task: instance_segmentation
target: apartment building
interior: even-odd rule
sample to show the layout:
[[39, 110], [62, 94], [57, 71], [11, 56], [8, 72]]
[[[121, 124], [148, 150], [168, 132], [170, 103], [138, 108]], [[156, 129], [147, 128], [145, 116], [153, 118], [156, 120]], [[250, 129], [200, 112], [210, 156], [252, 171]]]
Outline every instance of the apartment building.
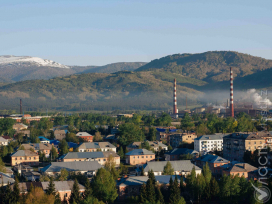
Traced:
[[[40, 152], [44, 153], [47, 158], [50, 156], [50, 153], [52, 149], [52, 147], [55, 148], [54, 145], [46, 143], [31, 143], [29, 144], [22, 144], [21, 146], [26, 150], [31, 150], [35, 152], [36, 153]], [[56, 151], [58, 152], [57, 148]]]
[[65, 162], [80, 161], [96, 161], [103, 166], [104, 166], [110, 156], [112, 156], [113, 157], [117, 167], [118, 166], [120, 165], [120, 156], [114, 152], [110, 151], [105, 151], [107, 152], [70, 152], [66, 154], [59, 158], [59, 161]]
[[37, 166], [39, 163], [39, 155], [34, 152], [33, 152], [29, 150], [18, 150], [18, 151], [11, 155], [11, 166], [14, 166], [20, 164], [26, 164], [32, 166]]
[[[168, 146], [164, 145], [162, 142], [158, 141], [145, 141], [148, 142], [149, 145], [151, 149], [154, 149], [154, 151], [165, 150], [167, 151], [168, 150]], [[127, 146], [128, 151], [130, 151], [136, 149], [141, 148], [141, 147], [143, 144], [143, 142], [135, 142], [131, 143], [131, 144]]]
[[195, 150], [201, 153], [205, 153], [203, 154], [217, 150], [218, 151], [222, 151], [223, 149], [223, 137], [226, 135], [222, 134], [213, 134], [211, 135], [203, 135], [199, 137], [194, 139], [194, 150]]
[[224, 174], [229, 175], [242, 177], [243, 176], [248, 179], [255, 178], [255, 174], [258, 174], [258, 168], [255, 167], [247, 163], [231, 163], [221, 166], [222, 170], [222, 175]]
[[266, 140], [261, 137], [258, 132], [247, 133], [239, 132], [237, 133], [233, 133], [223, 138], [223, 143], [224, 147], [223, 152], [224, 158], [231, 161], [238, 161], [243, 162], [243, 157], [246, 150], [253, 152], [258, 149], [259, 150], [263, 148], [266, 144], [265, 145]]
[[144, 164], [149, 161], [155, 160], [155, 154], [151, 151], [149, 151], [145, 149], [136, 149], [131, 151], [127, 153], [126, 154], [126, 163], [132, 165], [139, 165]]
[[175, 148], [179, 147], [180, 144], [185, 143], [189, 143], [189, 144], [193, 143], [195, 138], [197, 138], [197, 134], [196, 136], [195, 132], [185, 132], [183, 133], [177, 133], [169, 135], [170, 143], [171, 146]]
[[104, 151], [111, 151], [116, 152], [116, 147], [110, 143], [108, 142], [89, 142], [85, 143], [82, 143], [78, 148], [80, 153], [81, 152], [87, 152]]

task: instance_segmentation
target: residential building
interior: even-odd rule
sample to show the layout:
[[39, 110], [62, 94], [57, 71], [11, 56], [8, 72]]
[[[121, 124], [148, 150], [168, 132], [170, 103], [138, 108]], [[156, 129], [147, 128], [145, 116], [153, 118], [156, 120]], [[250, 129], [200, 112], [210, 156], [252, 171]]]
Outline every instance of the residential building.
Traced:
[[50, 144], [50, 140], [49, 139], [42, 136], [40, 136], [38, 137], [41, 143], [46, 144]]
[[51, 162], [51, 164], [41, 169], [40, 170], [41, 173], [44, 173], [48, 175], [52, 175], [59, 174], [61, 171], [61, 169], [65, 169], [69, 172], [80, 173], [88, 175], [86, 176], [91, 176], [95, 175], [98, 169], [102, 168], [102, 165], [97, 162], [99, 161], [76, 161], [72, 162]]
[[4, 137], [0, 137], [0, 146], [7, 146], [9, 142], [8, 140], [3, 138]]
[[156, 133], [156, 140], [159, 141], [166, 141], [168, 145], [170, 142], [170, 137], [169, 137], [171, 133], [166, 132], [162, 132], [158, 131]]
[[[59, 194], [62, 201], [63, 201], [65, 196], [66, 200], [69, 200], [72, 190], [74, 183], [74, 181], [53, 181], [54, 183], [55, 189], [57, 191], [55, 192]], [[48, 187], [49, 183], [48, 181], [46, 182], [23, 182], [19, 183], [19, 187], [20, 191], [21, 194], [25, 194], [29, 192], [31, 185], [34, 187], [38, 187], [43, 189], [45, 192]], [[84, 193], [85, 192], [85, 188], [83, 185], [79, 184], [78, 183], [80, 193]], [[11, 185], [11, 189], [13, 189], [14, 185]]]
[[24, 137], [30, 137], [30, 130], [20, 130], [16, 131], [15, 135], [17, 135], [21, 133]]
[[27, 181], [39, 181], [40, 179], [41, 174], [39, 172], [35, 171], [29, 171], [27, 172], [22, 172], [21, 176]]
[[[139, 196], [140, 194], [140, 190], [142, 185], [147, 182], [148, 178], [148, 176], [129, 176], [131, 177], [121, 178], [121, 179], [117, 181], [118, 198], [119, 200], [123, 200], [126, 198], [133, 196]], [[173, 174], [172, 176], [168, 175], [161, 175], [159, 176], [155, 176], [156, 182], [157, 180], [156, 185], [164, 187], [169, 185], [170, 180], [171, 176], [174, 181], [175, 177]], [[177, 176], [178, 180], [178, 183], [180, 183], [181, 176]]]
[[[174, 174], [177, 175], [181, 175], [185, 176], [190, 175], [193, 168], [194, 166], [196, 173], [196, 175], [201, 174], [201, 168], [200, 168], [192, 163], [190, 160], [180, 160], [176, 161], [160, 161], [148, 162], [141, 167], [144, 168], [144, 175], [148, 175], [148, 171], [153, 170], [155, 176], [156, 175], [163, 175], [164, 167], [166, 166], [167, 162], [170, 162], [172, 167], [174, 170]], [[136, 171], [136, 175], [140, 175], [141, 173], [141, 168], [138, 168]]]
[[70, 152], [66, 154], [59, 158], [59, 161], [65, 162], [80, 161], [96, 161], [103, 166], [104, 166], [109, 157], [111, 156], [113, 157], [117, 167], [118, 166], [120, 165], [120, 156], [114, 152], [110, 151], [105, 151], [107, 152]]
[[196, 165], [201, 168], [208, 163], [210, 169], [213, 175], [218, 176], [222, 174], [222, 169], [220, 167], [224, 165], [229, 164], [229, 161], [219, 156], [210, 154], [207, 154], [200, 157], [195, 160]]
[[80, 153], [81, 152], [87, 152], [104, 151], [111, 151], [116, 152], [116, 147], [110, 143], [108, 142], [90, 142], [86, 143], [82, 143], [78, 148]]
[[155, 160], [155, 154], [151, 151], [149, 151], [145, 149], [135, 149], [125, 154], [126, 156], [126, 163], [132, 165], [139, 165], [144, 164], [149, 161]]
[[253, 179], [255, 178], [255, 174], [258, 173], [258, 168], [255, 167], [247, 163], [231, 163], [221, 166], [222, 170], [222, 175], [224, 174], [229, 175], [242, 177], [243, 176], [248, 179]]
[[[52, 144], [34, 143], [30, 143], [28, 144], [21, 144], [22, 148], [23, 146], [25, 150], [31, 150], [35, 152], [35, 153], [39, 153], [40, 152], [44, 153], [47, 158], [50, 156], [50, 153], [52, 149], [52, 147], [55, 148]], [[57, 148], [56, 151], [58, 152]]]
[[267, 132], [269, 131], [262, 131], [258, 132], [258, 134], [261, 138], [265, 140], [265, 143], [268, 148], [269, 146], [271, 150], [272, 148], [272, 133], [271, 131]]
[[15, 165], [13, 168], [14, 172], [19, 173], [17, 174], [22, 174], [24, 172], [29, 172], [34, 171], [33, 167], [30, 166], [26, 164], [18, 164], [20, 165]]
[[207, 152], [212, 152], [217, 150], [218, 151], [222, 151], [223, 149], [223, 137], [227, 135], [221, 134], [213, 134], [211, 135], [203, 135], [199, 137], [194, 139], [194, 149], [202, 154], [209, 153]]
[[2, 172], [0, 172], [0, 179], [1, 183], [0, 181], [0, 187], [5, 186], [9, 184], [11, 184], [15, 183], [15, 180], [6, 174]]
[[79, 132], [75, 135], [80, 138], [81, 138], [87, 142], [93, 142], [93, 136], [86, 132]]
[[20, 164], [27, 164], [31, 166], [37, 166], [39, 163], [39, 155], [34, 152], [33, 152], [29, 150], [18, 150], [18, 151], [11, 155], [11, 166], [14, 166]]
[[[164, 145], [162, 142], [158, 141], [146, 141], [149, 145], [151, 149], [154, 149], [154, 151], [158, 151], [163, 150], [167, 151], [168, 150], [168, 146]], [[142, 148], [140, 147], [145, 143], [143, 142], [135, 142], [131, 143], [131, 144], [127, 146], [128, 151], [132, 151], [131, 150]]]
[[8, 142], [9, 144], [13, 139], [9, 136], [2, 136], [2, 138], [6, 139]]
[[[4, 169], [5, 169], [5, 172], [2, 172], [3, 173], [9, 177], [14, 178], [14, 173], [13, 170], [10, 167], [5, 167]], [[0, 181], [2, 181], [0, 180]], [[1, 173], [1, 172], [0, 172]]]
[[65, 130], [61, 130], [57, 129], [53, 131], [55, 132], [54, 133], [55, 139], [61, 141], [61, 140], [66, 138], [66, 133], [69, 131]]
[[170, 145], [174, 148], [180, 147], [178, 146], [183, 143], [187, 143], [189, 144], [193, 143], [195, 138], [197, 138], [197, 134], [196, 136], [195, 132], [185, 132], [183, 133], [176, 133], [172, 134], [168, 137], [170, 137]]
[[224, 137], [223, 141], [224, 147], [223, 152], [224, 158], [225, 158], [231, 161], [236, 161], [243, 162], [243, 157], [246, 150], [253, 152], [258, 149], [259, 150], [266, 146], [265, 142], [266, 140], [261, 137], [258, 132], [247, 133], [237, 132], [239, 133], [235, 133], [229, 134], [230, 135]]
[[111, 143], [117, 142], [118, 139], [117, 138], [115, 134], [111, 134], [106, 136], [103, 138], [103, 141]]
[[192, 149], [184, 148], [176, 148], [171, 151], [167, 153], [165, 153], [165, 160], [167, 161], [171, 161], [178, 160], [182, 159], [182, 157], [188, 154], [192, 155], [193, 158], [197, 158], [199, 154], [200, 153]]
[[28, 129], [28, 126], [22, 123], [17, 123], [13, 125], [13, 129], [17, 131], [24, 130]]

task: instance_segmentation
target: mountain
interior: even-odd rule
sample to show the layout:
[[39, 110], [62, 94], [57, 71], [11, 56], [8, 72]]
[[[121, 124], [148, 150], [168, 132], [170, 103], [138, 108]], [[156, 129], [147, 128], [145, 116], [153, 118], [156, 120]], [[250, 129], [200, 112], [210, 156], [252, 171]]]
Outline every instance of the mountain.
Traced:
[[250, 55], [245, 54], [231, 51], [212, 51], [203, 53], [195, 54], [179, 54], [171, 55], [158, 59], [154, 60], [147, 64], [134, 71], [138, 71], [163, 70], [168, 72], [181, 74], [188, 77], [202, 80], [207, 82], [211, 82], [224, 81], [229, 80], [229, 66], [233, 67], [234, 77], [243, 77], [272, 67], [272, 60], [267, 60], [259, 57], [255, 57]]
[[[30, 80], [7, 84], [0, 85], [0, 99], [1, 109], [18, 109], [18, 100], [22, 97], [25, 110], [50, 110], [77, 111], [101, 110], [108, 111], [117, 109], [122, 110], [131, 110], [135, 109], [148, 110], [164, 110], [171, 109], [173, 101], [173, 79], [177, 78], [177, 98], [180, 111], [186, 103], [186, 97], [189, 105], [200, 105], [204, 103], [204, 99], [209, 102], [214, 102], [212, 98], [219, 101], [224, 100], [229, 97], [229, 67], [232, 66], [234, 73], [234, 84], [235, 90], [242, 90], [250, 88], [267, 88], [272, 87], [271, 77], [272, 71], [272, 61], [236, 52], [224, 51], [220, 52], [216, 51], [197, 54], [180, 54], [168, 56], [153, 61], [140, 67], [134, 71], [120, 71], [113, 73], [91, 73], [75, 74], [68, 76], [63, 76], [45, 80]], [[74, 66], [69, 68], [56, 68], [62, 70], [72, 70], [75, 72], [89, 72], [101, 69], [101, 67], [92, 66], [78, 67]], [[118, 64], [107, 65], [108, 68], [102, 69], [108, 72], [118, 69], [127, 69], [124, 63]], [[141, 64], [131, 64], [135, 68]], [[9, 77], [4, 76], [6, 80]], [[215, 95], [219, 93], [222, 95]]]
[[110, 64], [103, 66], [71, 66], [63, 65], [59, 63], [49, 60], [36, 57], [22, 56], [5, 55], [0, 57], [0, 82], [5, 83], [9, 83], [28, 80], [39, 79], [49, 79], [60, 76], [66, 76], [74, 74], [85, 73], [112, 73], [125, 70], [131, 71], [136, 69], [147, 63], [142, 62], [123, 62]]
[[142, 66], [148, 63], [144, 62], [120, 62], [118, 63], [114, 63], [103, 66], [95, 67], [91, 67], [91, 68], [84, 71], [81, 73], [112, 73], [120, 71], [133, 71]]

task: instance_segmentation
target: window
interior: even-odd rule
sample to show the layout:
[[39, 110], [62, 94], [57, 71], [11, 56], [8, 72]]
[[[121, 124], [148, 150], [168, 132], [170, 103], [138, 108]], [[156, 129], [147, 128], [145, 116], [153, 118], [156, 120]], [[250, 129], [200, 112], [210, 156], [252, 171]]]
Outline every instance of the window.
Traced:
[[238, 176], [241, 174], [237, 173]]
[[29, 160], [31, 160], [31, 157], [29, 157]]
[[215, 167], [217, 167], [217, 164], [215, 164]]
[[19, 159], [22, 160], [22, 158]]
[[133, 156], [133, 159], [135, 159], [135, 156]]
[[106, 159], [103, 160], [106, 161]]
[[248, 144], [251, 144], [249, 141]]
[[65, 192], [64, 197], [67, 197], [67, 193], [66, 194]]
[[34, 157], [34, 161], [36, 158], [37, 157]]
[[139, 160], [139, 155], [138, 158]]
[[152, 158], [152, 156], [149, 157]]
[[256, 144], [256, 142], [253, 143]]
[[148, 156], [145, 157], [148, 158]]
[[144, 158], [144, 156], [141, 157]]

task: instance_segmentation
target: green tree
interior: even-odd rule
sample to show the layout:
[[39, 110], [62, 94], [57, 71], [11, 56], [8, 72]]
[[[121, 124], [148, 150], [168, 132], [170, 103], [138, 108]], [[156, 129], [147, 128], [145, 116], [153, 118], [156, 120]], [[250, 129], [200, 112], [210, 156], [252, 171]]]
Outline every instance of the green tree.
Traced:
[[0, 172], [6, 173], [6, 168], [4, 162], [3, 163], [2, 158], [0, 158]]
[[61, 199], [59, 194], [58, 192], [55, 198], [54, 204], [62, 204]]
[[181, 127], [183, 130], [187, 130], [188, 131], [193, 129], [194, 127], [194, 123], [191, 122], [191, 118], [188, 113], [185, 113], [183, 118], [181, 122]]
[[162, 194], [159, 186], [157, 186], [156, 189], [156, 196], [157, 200], [160, 204], [164, 204], [165, 202], [164, 203], [164, 198]]
[[155, 124], [158, 126], [169, 126], [171, 125], [172, 119], [170, 115], [166, 113], [162, 113], [162, 115], [158, 118], [156, 119]]
[[13, 125], [15, 124], [15, 120], [10, 118], [4, 118], [0, 119], [0, 135], [7, 134], [9, 134], [13, 129]]
[[154, 203], [156, 200], [155, 185], [155, 177], [153, 171], [151, 170], [152, 171], [148, 172], [149, 179], [147, 180], [146, 187], [146, 191], [148, 196], [147, 199], [150, 203]]
[[140, 191], [140, 201], [141, 203], [145, 203], [147, 201], [148, 197], [147, 191], [146, 188], [146, 184], [144, 184], [146, 183], [142, 184]]
[[95, 132], [94, 140], [95, 142], [99, 142], [102, 141], [102, 137], [100, 132], [98, 131]]
[[175, 204], [179, 203], [181, 197], [180, 196], [180, 190], [178, 184], [178, 179], [176, 175], [173, 183], [171, 180], [172, 180], [172, 175], [170, 178], [171, 183], [170, 181], [169, 189], [170, 193], [168, 194], [170, 195], [169, 198], [169, 203], [171, 204]]
[[144, 135], [141, 128], [138, 126], [132, 123], [126, 123], [119, 126], [119, 141], [121, 145], [126, 146], [134, 142], [139, 141], [143, 141], [144, 139]]
[[232, 182], [230, 176], [228, 176], [224, 174], [221, 179], [220, 182], [220, 198], [222, 203], [226, 203], [226, 201], [230, 198], [231, 194], [231, 186]]
[[168, 160], [165, 166], [163, 171], [163, 175], [174, 175], [174, 169], [169, 161]]
[[55, 117], [54, 120], [54, 126], [60, 126], [65, 125], [65, 117], [57, 116], [59, 117]]
[[119, 155], [121, 159], [124, 159], [125, 156], [122, 146], [121, 146], [118, 152], [118, 156]]
[[72, 189], [70, 198], [69, 199], [69, 203], [80, 203], [80, 202], [82, 198], [79, 191], [79, 185], [77, 179], [75, 179], [74, 182]]
[[92, 195], [92, 191], [91, 184], [88, 178], [87, 178], [85, 183], [85, 187], [84, 196], [85, 199]]
[[205, 179], [207, 184], [209, 184], [212, 177], [212, 173], [209, 167], [208, 162], [206, 162], [204, 166], [202, 172], [203, 170], [203, 175]]
[[50, 152], [50, 158], [53, 160], [51, 161], [55, 161], [55, 160], [58, 156], [58, 154], [55, 147], [54, 148], [53, 144]]
[[214, 203], [219, 200], [219, 196], [220, 192], [219, 184], [218, 183], [214, 177], [212, 177], [210, 184], [211, 194], [210, 199], [211, 203]]
[[18, 202], [20, 198], [20, 194], [19, 183], [18, 179], [16, 176], [15, 181], [13, 188], [12, 197], [13, 203], [17, 203]]
[[60, 154], [63, 155], [68, 153], [69, 151], [68, 144], [64, 138], [62, 141], [61, 139], [61, 142], [59, 144]]
[[197, 176], [196, 181], [196, 185], [195, 187], [197, 195], [198, 202], [199, 202], [203, 199], [202, 197], [204, 196], [204, 192], [206, 188], [206, 184], [205, 179], [203, 175], [204, 174], [200, 174], [198, 175]]
[[181, 197], [178, 203], [179, 204], [186, 204], [186, 202], [184, 198], [182, 197]]
[[150, 141], [156, 141], [156, 137], [157, 129], [155, 127], [151, 127], [149, 128], [148, 139]]
[[58, 175], [58, 180], [61, 181], [66, 181], [69, 175], [69, 172], [65, 169], [61, 169], [59, 176]]
[[119, 176], [119, 172], [115, 169], [117, 168], [115, 168], [116, 164], [114, 157], [111, 155], [110, 154], [106, 162], [105, 163], [105, 169], [109, 171], [113, 177], [114, 181], [115, 179], [116, 181]]
[[104, 202], [112, 202], [116, 199], [118, 195], [117, 192], [116, 185], [115, 181], [109, 171], [105, 170], [104, 168], [100, 168], [97, 172], [92, 181], [92, 183], [93, 195], [100, 200], [101, 200]]
[[46, 194], [48, 195], [52, 195], [56, 196], [56, 192], [55, 185], [53, 179], [53, 177], [51, 177], [47, 188], [46, 190]]
[[238, 175], [234, 175], [236, 176], [232, 177], [231, 182], [231, 190], [230, 188], [231, 196], [231, 202], [234, 203], [238, 203], [239, 199], [241, 195], [240, 196], [240, 191], [241, 189], [239, 184], [240, 182], [240, 177]]
[[87, 198], [80, 202], [82, 203], [79, 204], [104, 204], [104, 202], [102, 201], [100, 201], [96, 198], [92, 196], [88, 196]]

